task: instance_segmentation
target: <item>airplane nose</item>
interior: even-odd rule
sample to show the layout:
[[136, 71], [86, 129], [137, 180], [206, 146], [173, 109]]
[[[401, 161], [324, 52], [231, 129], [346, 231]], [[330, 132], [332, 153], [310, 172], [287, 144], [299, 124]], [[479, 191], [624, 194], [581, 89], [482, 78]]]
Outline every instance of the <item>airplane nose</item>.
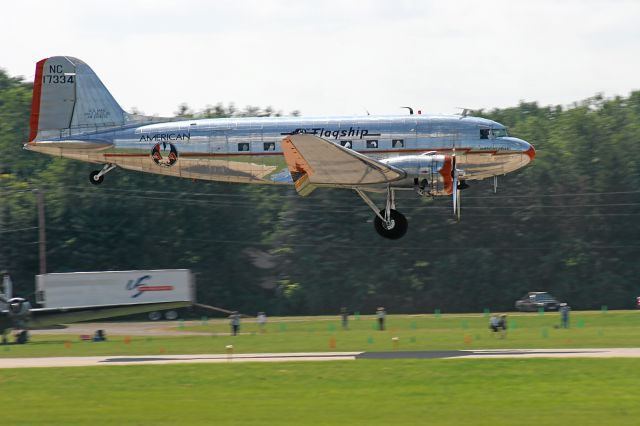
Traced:
[[525, 152], [530, 159], [530, 161], [533, 161], [535, 157], [536, 153], [536, 151], [532, 144], [530, 145], [528, 150], [526, 151]]

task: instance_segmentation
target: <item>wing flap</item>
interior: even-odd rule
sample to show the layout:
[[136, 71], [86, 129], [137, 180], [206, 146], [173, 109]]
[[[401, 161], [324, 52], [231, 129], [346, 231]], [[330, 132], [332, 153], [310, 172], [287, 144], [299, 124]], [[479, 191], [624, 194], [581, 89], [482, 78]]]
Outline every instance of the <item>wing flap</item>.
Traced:
[[338, 187], [356, 187], [389, 183], [406, 177], [405, 172], [392, 166], [384, 164], [354, 151], [313, 135], [301, 134], [287, 136], [282, 142], [283, 153], [298, 193], [302, 195], [307, 195], [319, 186]]

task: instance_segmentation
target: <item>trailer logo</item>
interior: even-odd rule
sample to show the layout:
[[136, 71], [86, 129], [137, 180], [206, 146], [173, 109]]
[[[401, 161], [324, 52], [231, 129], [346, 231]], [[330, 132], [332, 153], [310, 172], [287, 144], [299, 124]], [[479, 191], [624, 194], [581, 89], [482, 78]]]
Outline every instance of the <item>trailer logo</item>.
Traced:
[[151, 291], [172, 291], [175, 287], [171, 285], [148, 285], [144, 282], [152, 278], [149, 274], [141, 277], [136, 280], [129, 280], [126, 285], [126, 290], [133, 290], [138, 292], [130, 297], [135, 298], [146, 292]]

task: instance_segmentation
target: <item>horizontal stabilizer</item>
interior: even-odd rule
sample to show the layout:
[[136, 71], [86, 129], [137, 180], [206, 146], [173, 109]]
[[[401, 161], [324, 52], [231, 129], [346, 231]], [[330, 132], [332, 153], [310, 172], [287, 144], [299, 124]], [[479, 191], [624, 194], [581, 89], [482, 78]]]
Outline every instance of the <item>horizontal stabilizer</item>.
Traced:
[[402, 179], [406, 176], [405, 172], [392, 166], [382, 163], [339, 145], [316, 136], [304, 134], [296, 134], [286, 137], [282, 142], [283, 152], [297, 191], [301, 195], [307, 195], [319, 186], [330, 187], [359, 187], [363, 186], [385, 184]]

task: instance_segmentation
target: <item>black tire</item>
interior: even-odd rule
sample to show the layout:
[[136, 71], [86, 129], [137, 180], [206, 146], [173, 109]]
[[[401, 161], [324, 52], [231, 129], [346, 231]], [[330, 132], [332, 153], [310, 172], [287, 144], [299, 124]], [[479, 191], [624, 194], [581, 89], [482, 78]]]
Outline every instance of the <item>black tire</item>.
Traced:
[[104, 180], [104, 175], [102, 175], [98, 177], [99, 171], [93, 171], [92, 173], [91, 171], [89, 178], [90, 182], [94, 185], [98, 185], [102, 183]]
[[165, 319], [171, 321], [178, 319], [178, 315], [179, 316], [177, 312], [173, 310], [169, 310], [168, 312], [167, 310], [164, 314]]
[[[390, 211], [392, 224], [390, 228], [386, 227], [381, 219], [376, 215], [374, 219], [374, 226], [378, 234], [385, 238], [397, 240], [406, 234], [408, 227], [408, 222], [403, 214], [393, 209]], [[385, 211], [381, 209], [380, 214], [384, 217]]]

